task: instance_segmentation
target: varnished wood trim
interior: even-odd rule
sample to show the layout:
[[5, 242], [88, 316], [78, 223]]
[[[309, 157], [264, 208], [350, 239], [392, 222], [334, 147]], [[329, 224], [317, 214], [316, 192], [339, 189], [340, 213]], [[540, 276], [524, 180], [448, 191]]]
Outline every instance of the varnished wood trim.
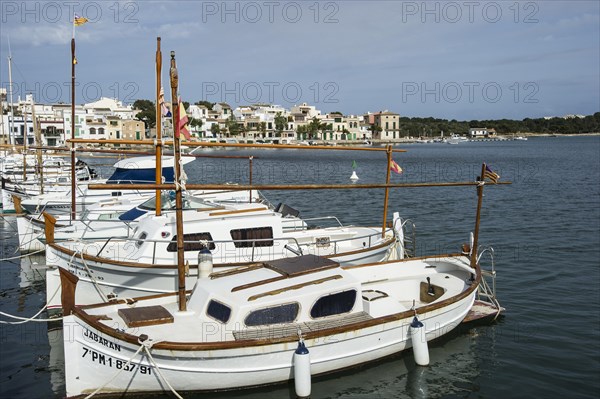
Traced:
[[268, 291], [263, 293], [254, 295], [249, 297], [247, 301], [252, 301], [263, 297], [275, 295], [288, 291], [300, 289], [307, 286], [319, 284], [329, 281], [340, 279], [343, 277], [340, 275], [333, 275], [335, 276], [330, 276], [323, 278], [302, 283], [290, 286], [275, 290]]
[[261, 211], [267, 210], [269, 208], [263, 207], [258, 207], [260, 208], [256, 208], [237, 210], [225, 211], [219, 212], [215, 212], [209, 213], [209, 216], [217, 216], [228, 215], [246, 213]]
[[289, 277], [281, 275], [279, 276], [263, 280], [237, 286], [233, 288], [232, 288], [231, 292], [234, 292], [246, 289], [263, 285], [282, 280], [287, 278]]
[[262, 263], [258, 263], [256, 264], [251, 264], [246, 266], [242, 266], [235, 268], [211, 273], [209, 278], [213, 279], [220, 278], [232, 275], [239, 274], [264, 267]]

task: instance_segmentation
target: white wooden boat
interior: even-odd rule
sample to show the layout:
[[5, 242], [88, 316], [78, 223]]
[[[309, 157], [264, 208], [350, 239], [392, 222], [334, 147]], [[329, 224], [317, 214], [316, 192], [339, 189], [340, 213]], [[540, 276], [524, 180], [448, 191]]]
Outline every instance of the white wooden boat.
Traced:
[[[40, 178], [39, 169], [36, 165], [37, 161], [28, 164], [26, 172], [27, 180], [23, 180], [23, 175], [22, 164], [16, 164], [9, 162], [1, 167], [6, 170], [2, 172], [2, 202], [4, 205], [3, 209], [5, 213], [16, 211], [13, 201], [13, 196], [16, 196], [22, 200], [37, 196], [42, 193], [49, 194], [63, 193], [70, 190], [71, 172], [71, 167], [69, 162], [63, 158], [55, 157], [47, 157], [43, 162], [43, 179]], [[95, 180], [97, 176], [94, 170], [88, 166], [85, 162], [77, 161], [76, 168], [76, 178], [79, 183], [97, 183], [101, 180]]]
[[[79, 217], [77, 221], [71, 221], [70, 215], [57, 215], [54, 234], [54, 238], [56, 242], [71, 240], [106, 240], [110, 238], [126, 238], [136, 226], [139, 218], [156, 210], [156, 197], [152, 192], [146, 195], [135, 197], [113, 197], [101, 200], [97, 203], [88, 207]], [[221, 203], [232, 204], [250, 202], [250, 194], [254, 202], [262, 200], [257, 191], [236, 191], [196, 190], [186, 194], [185, 209], [196, 209], [214, 207]], [[21, 210], [19, 200], [16, 204], [18, 211], [17, 224], [19, 236], [19, 249], [23, 253], [45, 250], [45, 231], [43, 214], [39, 213], [32, 215], [26, 214]], [[169, 192], [163, 192], [161, 206], [162, 212], [172, 212], [175, 208], [174, 200]]]
[[[249, 203], [183, 211], [183, 220], [185, 225], [184, 244], [184, 260], [188, 266], [188, 284], [192, 284], [198, 276], [198, 254], [205, 245], [213, 252], [215, 268], [228, 268], [264, 261], [309, 254], [329, 257], [345, 265], [354, 265], [404, 257], [400, 216], [395, 215], [394, 228], [387, 228], [383, 236], [381, 227], [340, 226], [309, 229], [306, 222], [296, 217], [287, 217], [261, 204]], [[143, 216], [127, 238], [106, 237], [102, 240], [56, 242], [53, 237], [51, 216], [47, 216], [46, 247], [46, 265], [51, 268], [47, 273], [46, 290], [49, 309], [60, 308], [60, 282], [57, 268], [63, 268], [79, 276], [80, 281], [76, 299], [76, 304], [87, 304], [105, 300], [111, 297], [130, 297], [171, 292], [176, 289], [177, 261], [177, 244], [176, 217], [173, 211], [160, 216], [150, 215]]]
[[[230, 272], [214, 273], [197, 281], [187, 301], [187, 311], [179, 311], [175, 294], [169, 294], [83, 307], [72, 307], [73, 295], [66, 295], [64, 307], [68, 315], [64, 318], [66, 371], [66, 392], [68, 397], [97, 392], [144, 393], [169, 390], [167, 383], [176, 391], [209, 391], [250, 387], [287, 381], [295, 374], [294, 353], [299, 344], [299, 334], [310, 354], [307, 373], [317, 375], [367, 363], [404, 350], [418, 343], [411, 338], [411, 324], [415, 315], [423, 325], [428, 341], [438, 338], [454, 329], [465, 317], [473, 305], [481, 275], [478, 267], [471, 268], [468, 257], [458, 255], [343, 267], [331, 260], [310, 256], [271, 262]], [[76, 277], [62, 270], [66, 293], [73, 293]]]
[[[103, 192], [88, 190], [87, 184], [78, 184], [77, 191], [76, 213], [80, 214], [88, 208], [101, 200], [119, 197], [131, 199], [147, 198], [154, 192], [150, 190], [134, 190], [126, 188], [128, 184], [145, 183], [155, 183], [156, 165], [155, 156], [143, 156], [124, 159], [114, 164], [115, 170], [108, 180], [101, 180], [100, 183], [115, 184], [123, 185], [123, 189], [115, 190], [108, 192]], [[46, 212], [57, 215], [62, 214], [69, 214], [71, 210], [71, 191], [69, 187], [64, 191], [39, 195], [21, 200], [21, 207], [30, 214], [35, 214]], [[166, 182], [173, 182], [173, 158], [165, 158], [163, 162], [162, 175]], [[182, 161], [187, 164], [195, 159], [187, 158]], [[89, 181], [86, 183], [98, 183], [98, 181]]]

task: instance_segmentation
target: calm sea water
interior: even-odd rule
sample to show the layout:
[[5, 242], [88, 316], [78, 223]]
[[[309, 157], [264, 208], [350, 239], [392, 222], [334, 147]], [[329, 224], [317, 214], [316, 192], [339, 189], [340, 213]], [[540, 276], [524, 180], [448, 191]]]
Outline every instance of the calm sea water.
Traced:
[[[431, 365], [426, 368], [416, 368], [410, 352], [369, 366], [313, 380], [313, 398], [486, 398], [515, 397], [530, 398], [597, 397], [600, 393], [600, 196], [600, 137], [558, 137], [506, 142], [405, 145], [406, 153], [393, 155], [405, 173], [392, 176], [393, 182], [470, 181], [480, 172], [481, 163], [486, 162], [501, 175], [501, 180], [514, 182], [509, 186], [486, 187], [482, 217], [481, 244], [494, 247], [499, 300], [507, 310], [505, 317], [493, 325], [474, 327], [436, 342], [431, 349]], [[0, 397], [48, 398], [64, 396], [64, 362], [60, 324], [28, 323], [14, 326], [0, 325]], [[253, 182], [274, 184], [349, 183], [352, 162], [356, 160], [359, 183], [380, 183], [385, 181], [386, 154], [367, 152], [296, 150], [207, 150], [212, 155], [254, 155]], [[390, 194], [390, 209], [415, 222], [417, 230], [417, 255], [456, 251], [473, 228], [476, 202], [475, 188], [393, 189]], [[275, 204], [283, 202], [299, 210], [304, 218], [335, 214], [343, 223], [378, 225], [382, 222], [383, 190], [310, 191], [273, 191], [263, 193]], [[44, 256], [32, 256], [26, 258], [0, 261], [0, 311], [29, 317], [42, 307], [45, 299]], [[202, 158], [186, 167], [190, 181], [195, 183], [248, 182], [248, 160]], [[284, 385], [252, 391], [184, 396], [198, 398], [293, 398], [293, 385]], [[0, 259], [17, 256], [14, 217], [0, 219]]]

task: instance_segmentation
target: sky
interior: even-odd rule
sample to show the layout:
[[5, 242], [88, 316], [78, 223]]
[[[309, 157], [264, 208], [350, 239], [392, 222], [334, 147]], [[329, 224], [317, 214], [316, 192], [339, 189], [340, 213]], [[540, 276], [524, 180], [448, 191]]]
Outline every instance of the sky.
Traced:
[[179, 75], [179, 91], [184, 101], [226, 102], [233, 106], [270, 102], [287, 108], [305, 102], [323, 111], [358, 115], [387, 109], [409, 117], [432, 117], [452, 120], [517, 119], [574, 114], [588, 115], [600, 111], [600, 1], [314, 1], [6, 1], [0, 1], [0, 85], [8, 88], [8, 60], [10, 44], [14, 98], [31, 92], [38, 103], [70, 102], [71, 61], [70, 48], [73, 14], [88, 18], [88, 23], [75, 28], [77, 67], [76, 103], [80, 104], [104, 97], [118, 98], [128, 104], [138, 99], [154, 99], [156, 90], [155, 71], [156, 38], [160, 35], [163, 58], [163, 85], [170, 94], [168, 79], [169, 53], [175, 51]]

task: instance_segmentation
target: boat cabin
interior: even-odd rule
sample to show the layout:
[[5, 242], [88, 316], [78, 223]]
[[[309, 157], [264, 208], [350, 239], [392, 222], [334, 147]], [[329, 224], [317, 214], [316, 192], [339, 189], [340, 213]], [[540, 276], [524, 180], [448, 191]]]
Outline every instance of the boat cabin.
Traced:
[[[197, 313], [203, 322], [217, 323], [220, 331], [232, 331], [236, 340], [271, 336], [278, 333], [273, 329], [280, 329], [280, 335], [294, 335], [298, 331], [286, 331], [300, 328], [305, 332], [310, 330], [311, 324], [330, 320], [343, 316], [346, 325], [350, 317], [355, 321], [370, 319], [369, 315], [364, 312], [360, 281], [345, 270], [340, 267], [338, 263], [329, 259], [311, 255], [306, 255], [299, 257], [272, 261], [257, 265], [212, 274], [209, 279], [198, 279], [187, 308]], [[251, 272], [252, 278], [248, 278]]]

